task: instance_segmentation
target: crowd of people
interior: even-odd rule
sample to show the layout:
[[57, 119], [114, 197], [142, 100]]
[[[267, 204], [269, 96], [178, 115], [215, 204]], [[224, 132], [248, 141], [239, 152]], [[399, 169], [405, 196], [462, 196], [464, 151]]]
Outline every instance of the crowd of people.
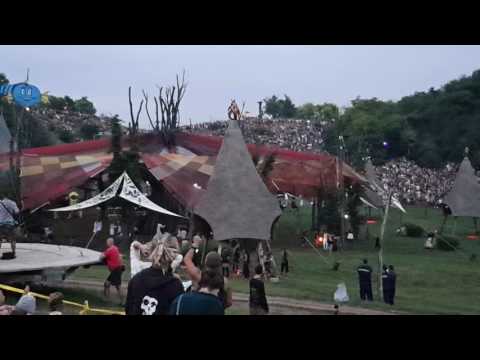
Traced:
[[[245, 140], [248, 143], [253, 144], [270, 145], [297, 151], [321, 152], [323, 149], [323, 136], [324, 126], [314, 123], [309, 120], [293, 119], [261, 119], [252, 117], [246, 118], [240, 122]], [[215, 121], [206, 123], [194, 124], [189, 126], [185, 126], [183, 130], [203, 135], [222, 136], [224, 135], [228, 125], [227, 121]]]
[[[400, 201], [404, 202], [409, 205], [436, 205], [452, 187], [458, 165], [450, 163], [441, 169], [434, 169], [424, 168], [404, 158], [400, 158], [391, 161], [382, 166], [375, 167], [378, 177], [384, 187], [393, 187]], [[324, 152], [324, 126], [306, 120], [288, 119], [269, 119], [247, 118], [241, 121], [242, 130], [247, 143], [276, 146], [295, 151]], [[204, 135], [223, 136], [228, 126], [227, 121], [214, 121], [186, 126], [182, 130]]]
[[404, 158], [400, 158], [389, 162], [382, 166], [376, 167], [377, 176], [381, 184], [385, 188], [393, 188], [396, 195], [400, 201], [408, 205], [417, 205], [419, 204], [432, 206], [439, 205], [448, 191], [452, 188], [458, 168], [455, 164], [447, 164], [443, 169], [433, 169], [423, 168]]

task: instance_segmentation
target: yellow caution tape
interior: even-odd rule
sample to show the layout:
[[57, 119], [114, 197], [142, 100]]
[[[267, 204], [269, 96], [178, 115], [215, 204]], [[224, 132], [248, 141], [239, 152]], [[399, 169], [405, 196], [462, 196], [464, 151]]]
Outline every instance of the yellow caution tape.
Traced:
[[[88, 301], [89, 300], [85, 300], [84, 304], [63, 300], [63, 304], [81, 308], [79, 314], [82, 315], [88, 314], [89, 312], [100, 313], [110, 315], [125, 315], [125, 313], [121, 311], [103, 310], [105, 309], [90, 308]], [[22, 294], [26, 294], [25, 290], [17, 288], [7, 285], [0, 284], [0, 289], [12, 292]], [[29, 294], [37, 298], [47, 300], [50, 298], [45, 295], [32, 292], [29, 292]]]

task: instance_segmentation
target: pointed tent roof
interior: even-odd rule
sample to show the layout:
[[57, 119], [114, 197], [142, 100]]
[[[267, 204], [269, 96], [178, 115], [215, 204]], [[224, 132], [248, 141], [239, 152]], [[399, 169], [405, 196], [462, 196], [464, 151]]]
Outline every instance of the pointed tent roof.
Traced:
[[7, 126], [6, 123], [3, 113], [0, 113], [0, 153], [5, 153], [9, 152], [10, 148], [11, 135]]
[[474, 217], [480, 217], [480, 186], [478, 179], [475, 175], [475, 172], [467, 156], [466, 156], [462, 162], [458, 171], [451, 191], [445, 197], [444, 202], [451, 208], [453, 216]]
[[207, 190], [201, 198], [194, 212], [205, 219], [211, 227], [216, 240], [224, 240], [236, 238], [243, 238], [269, 240], [271, 236], [271, 227], [276, 218], [282, 214], [277, 199], [271, 194], [258, 174], [243, 138], [238, 122], [231, 119], [218, 155], [213, 173], [209, 180]]

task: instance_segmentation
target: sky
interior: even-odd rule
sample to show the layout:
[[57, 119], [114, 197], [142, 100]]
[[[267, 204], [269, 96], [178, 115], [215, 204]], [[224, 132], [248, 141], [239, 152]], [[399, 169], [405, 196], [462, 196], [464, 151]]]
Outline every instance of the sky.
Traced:
[[[75, 99], [86, 96], [95, 104], [98, 114], [118, 115], [125, 120], [129, 120], [128, 87], [132, 86], [134, 105], [138, 106], [144, 89], [151, 96], [158, 95], [157, 85], [163, 86], [175, 84], [175, 76], [185, 69], [188, 86], [181, 108], [181, 122], [185, 124], [225, 119], [228, 105], [233, 98], [240, 104], [245, 101], [245, 110], [253, 114], [258, 114], [257, 101], [273, 95], [282, 96], [287, 93], [295, 104], [332, 102], [340, 106], [348, 106], [355, 97], [368, 98], [376, 97], [383, 100], [397, 100], [418, 91], [427, 91], [430, 87], [438, 88], [449, 81], [471, 73], [480, 68], [480, 46], [383, 46], [332, 46], [228, 46], [224, 45], [208, 46], [162, 46], [104, 45], [8, 46], [0, 45], [0, 72], [4, 72], [12, 84], [26, 79], [26, 69], [30, 68], [30, 82], [52, 95], [59, 96], [69, 95]], [[148, 128], [148, 120], [144, 112], [140, 120], [141, 127]]]

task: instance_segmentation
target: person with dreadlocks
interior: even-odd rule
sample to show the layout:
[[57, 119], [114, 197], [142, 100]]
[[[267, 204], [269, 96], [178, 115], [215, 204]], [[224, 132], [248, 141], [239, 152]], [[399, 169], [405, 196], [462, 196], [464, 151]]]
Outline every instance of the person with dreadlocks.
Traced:
[[174, 268], [178, 266], [179, 250], [177, 239], [166, 232], [155, 244], [151, 252], [148, 257], [152, 263], [151, 267], [142, 270], [135, 275], [129, 282], [125, 307], [126, 315], [165, 315], [167, 314], [171, 304], [177, 296], [184, 292], [184, 288], [180, 279], [174, 275]]

